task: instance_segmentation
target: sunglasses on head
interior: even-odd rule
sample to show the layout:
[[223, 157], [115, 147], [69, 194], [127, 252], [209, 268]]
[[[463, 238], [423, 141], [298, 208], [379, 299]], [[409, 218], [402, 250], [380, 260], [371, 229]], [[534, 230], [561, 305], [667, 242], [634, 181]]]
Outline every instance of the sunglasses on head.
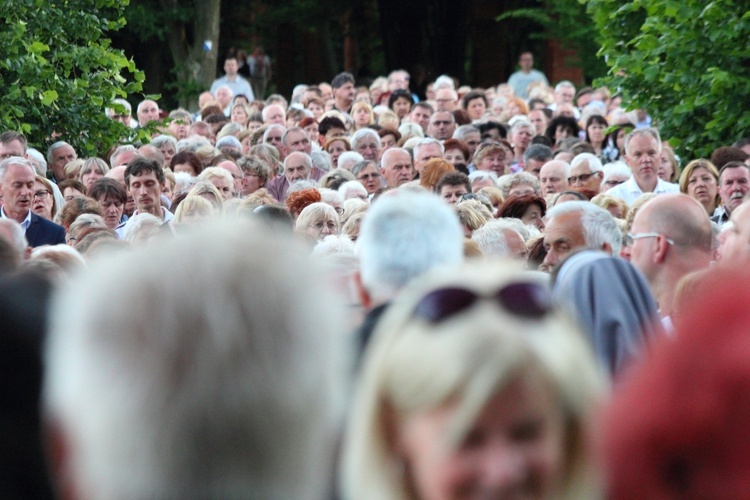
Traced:
[[545, 316], [551, 309], [551, 295], [549, 289], [541, 284], [529, 282], [519, 282], [506, 285], [490, 295], [480, 295], [473, 291], [458, 287], [452, 287], [435, 290], [424, 296], [415, 307], [414, 317], [420, 318], [432, 324], [436, 324], [468, 309], [481, 299], [488, 299], [495, 302], [509, 313], [516, 316], [527, 319], [539, 319]]

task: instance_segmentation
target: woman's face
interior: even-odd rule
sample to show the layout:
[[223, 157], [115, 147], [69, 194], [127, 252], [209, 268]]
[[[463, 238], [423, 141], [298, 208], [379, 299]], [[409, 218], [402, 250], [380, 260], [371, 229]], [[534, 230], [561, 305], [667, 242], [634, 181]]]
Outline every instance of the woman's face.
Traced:
[[313, 115], [316, 120], [319, 120], [320, 116], [325, 112], [324, 108], [317, 104], [318, 103], [311, 102], [308, 106], [307, 108]]
[[64, 189], [63, 195], [65, 202], [67, 202], [77, 197], [82, 197], [86, 196], [83, 193], [76, 189], [72, 187], [68, 187]]
[[544, 231], [545, 226], [541, 209], [537, 204], [533, 203], [526, 210], [521, 218], [524, 223], [528, 225], [533, 225], [539, 229], [540, 231]]
[[370, 165], [360, 171], [356, 179], [363, 184], [366, 189], [368, 194], [374, 194], [381, 186], [381, 174], [375, 165]]
[[331, 157], [333, 167], [337, 168], [338, 163], [338, 159], [341, 154], [346, 151], [344, 143], [340, 141], [335, 141], [329, 145], [328, 152]]
[[81, 176], [81, 181], [86, 187], [88, 189], [92, 186], [94, 182], [104, 176], [103, 172], [95, 164], [91, 164], [86, 172]]
[[248, 118], [247, 112], [243, 106], [234, 106], [231, 113], [231, 122], [240, 124], [244, 126]]
[[194, 208], [194, 209], [189, 210], [183, 214], [181, 220], [181, 224], [195, 224], [207, 221], [210, 219], [210, 214], [207, 210], [203, 209]]
[[167, 166], [170, 164], [172, 157], [176, 154], [174, 146], [170, 142], [165, 142], [160, 148], [160, 150], [164, 156], [165, 160], [164, 165]]
[[671, 182], [671, 178], [674, 172], [674, 168], [670, 161], [668, 154], [663, 150], [661, 154], [661, 161], [659, 166], [657, 170], [657, 177], [662, 180], [666, 182]]
[[560, 491], [565, 469], [566, 451], [565, 418], [552, 388], [536, 373], [521, 376], [490, 398], [455, 449], [447, 449], [446, 440], [456, 416], [457, 403], [452, 401], [440, 407], [405, 417], [398, 425], [396, 440], [397, 452], [405, 463], [405, 469], [416, 497], [434, 499], [477, 498], [555, 498]]
[[303, 129], [308, 133], [308, 134], [312, 143], [318, 143], [319, 139], [319, 127], [317, 122], [314, 122]]
[[369, 125], [370, 121], [370, 114], [367, 109], [363, 107], [359, 107], [354, 113], [354, 117], [355, 125], [360, 126], [365, 126]]
[[314, 237], [318, 240], [322, 240], [325, 236], [332, 235], [337, 235], [339, 231], [339, 224], [337, 218], [328, 215], [324, 215], [311, 222], [304, 231]]
[[466, 164], [466, 159], [463, 153], [460, 149], [452, 149], [444, 152], [444, 160], [453, 165], [460, 164]]
[[467, 109], [466, 110], [469, 116], [472, 120], [476, 120], [481, 119], [487, 109], [484, 102], [482, 98], [471, 99], [467, 105]]
[[605, 137], [604, 131], [606, 130], [606, 126], [600, 122], [592, 122], [589, 126], [587, 130], [589, 138], [592, 143], [600, 143], [604, 141]]
[[513, 145], [516, 149], [520, 147], [522, 151], [525, 151], [528, 147], [535, 133], [535, 129], [533, 130], [529, 128], [519, 128], [513, 135]]
[[569, 127], [565, 125], [558, 125], [555, 132], [555, 141], [556, 143], [560, 141], [565, 138], [572, 137], [573, 133]]
[[705, 206], [712, 206], [715, 202], [718, 189], [716, 179], [709, 170], [704, 167], [694, 168], [688, 180], [687, 187], [687, 194], [698, 201]]
[[259, 189], [264, 185], [260, 178], [258, 174], [248, 171], [243, 174], [242, 188], [243, 187], [242, 191], [243, 197], [253, 193]]
[[392, 134], [388, 134], [381, 138], [381, 156], [386, 150], [396, 146], [396, 139]]
[[505, 154], [501, 152], [497, 152], [485, 155], [477, 167], [479, 170], [490, 171], [494, 171], [497, 175], [499, 177], [505, 174], [506, 165], [505, 164]]
[[246, 128], [250, 131], [254, 133], [256, 131], [263, 125], [263, 123], [258, 121], [251, 121], [247, 123]]
[[112, 198], [108, 196], [108, 197], [98, 200], [104, 213], [104, 221], [108, 228], [113, 229], [119, 224], [123, 214], [124, 204], [118, 200]]
[[49, 220], [53, 219], [52, 218], [53, 196], [48, 187], [39, 181], [35, 181], [34, 186], [34, 192], [32, 202], [32, 212], [39, 216]]
[[616, 145], [619, 151], [624, 152], [624, 142], [626, 135], [626, 131], [623, 129], [619, 129], [616, 136]]
[[401, 119], [408, 115], [410, 111], [412, 103], [405, 97], [398, 97], [393, 103], [393, 111], [395, 112], [399, 119]]

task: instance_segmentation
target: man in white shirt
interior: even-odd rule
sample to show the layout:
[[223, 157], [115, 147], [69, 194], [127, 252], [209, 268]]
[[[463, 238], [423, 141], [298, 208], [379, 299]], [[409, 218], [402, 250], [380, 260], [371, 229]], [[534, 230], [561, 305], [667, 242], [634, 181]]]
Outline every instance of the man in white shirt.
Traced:
[[[164, 172], [158, 161], [139, 156], [131, 160], [127, 165], [125, 172], [125, 181], [129, 192], [134, 199], [136, 207], [133, 216], [142, 213], [148, 213], [160, 219], [165, 223], [171, 223], [175, 216], [161, 205], [161, 195], [165, 182]], [[128, 222], [124, 222], [115, 228], [118, 237], [123, 238]]]
[[244, 78], [238, 74], [239, 64], [234, 55], [226, 57], [224, 65], [225, 76], [219, 78], [214, 81], [210, 89], [211, 93], [215, 96], [218, 89], [223, 86], [228, 86], [231, 90], [233, 96], [244, 95], [251, 101], [255, 100], [254, 94], [249, 82]]
[[658, 130], [652, 128], [634, 129], [625, 139], [625, 146], [626, 152], [625, 159], [632, 171], [630, 179], [609, 190], [607, 194], [621, 198], [630, 205], [642, 194], [652, 192], [657, 194], [672, 193], [679, 193], [679, 185], [666, 182], [658, 178], [657, 171], [661, 156], [661, 140]]

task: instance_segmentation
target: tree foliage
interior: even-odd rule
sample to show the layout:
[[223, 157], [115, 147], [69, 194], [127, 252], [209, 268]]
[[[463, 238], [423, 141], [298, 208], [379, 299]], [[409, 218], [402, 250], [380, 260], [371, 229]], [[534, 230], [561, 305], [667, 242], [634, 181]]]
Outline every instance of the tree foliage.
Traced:
[[32, 144], [42, 148], [59, 135], [75, 146], [81, 155], [101, 154], [129, 132], [125, 126], [106, 118], [105, 109], [116, 98], [139, 92], [144, 76], [122, 52], [111, 47], [107, 33], [122, 28], [126, 22], [122, 14], [128, 0], [15, 0], [0, 3], [0, 16], [5, 21], [0, 29], [0, 84], [4, 90], [0, 98], [0, 125], [3, 130], [14, 130], [24, 133]]
[[739, 138], [750, 135], [750, 115], [743, 104], [750, 96], [750, 13], [747, 0], [588, 0], [588, 10], [596, 23], [601, 44], [600, 55], [606, 58], [610, 75], [602, 81], [611, 87], [621, 90], [625, 102], [648, 111], [657, 123], [664, 137], [686, 157], [705, 157], [718, 146], [730, 144]]

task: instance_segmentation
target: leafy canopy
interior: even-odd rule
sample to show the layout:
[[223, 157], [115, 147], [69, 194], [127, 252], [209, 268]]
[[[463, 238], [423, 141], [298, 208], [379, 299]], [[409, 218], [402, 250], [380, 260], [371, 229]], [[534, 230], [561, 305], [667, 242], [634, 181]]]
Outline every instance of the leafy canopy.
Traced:
[[745, 104], [750, 96], [750, 16], [747, 0], [586, 0], [588, 11], [595, 21], [601, 44], [600, 55], [606, 58], [610, 75], [601, 82], [622, 91], [624, 101], [634, 107], [646, 109], [655, 120], [663, 136], [686, 157], [708, 157], [713, 149], [750, 135], [750, 113], [746, 113]]
[[[82, 156], [101, 154], [122, 138], [130, 135], [127, 127], [106, 117], [105, 108], [116, 98], [141, 91], [144, 74], [120, 51], [112, 48], [106, 33], [123, 28], [125, 21], [122, 13], [129, 0], [13, 0], [0, 3], [0, 17], [5, 21], [0, 28], [0, 86], [5, 90], [0, 96], [0, 127], [4, 130], [13, 130], [24, 133], [31, 144], [44, 148], [58, 136], [72, 144]], [[119, 105], [116, 111], [125, 112]]]

